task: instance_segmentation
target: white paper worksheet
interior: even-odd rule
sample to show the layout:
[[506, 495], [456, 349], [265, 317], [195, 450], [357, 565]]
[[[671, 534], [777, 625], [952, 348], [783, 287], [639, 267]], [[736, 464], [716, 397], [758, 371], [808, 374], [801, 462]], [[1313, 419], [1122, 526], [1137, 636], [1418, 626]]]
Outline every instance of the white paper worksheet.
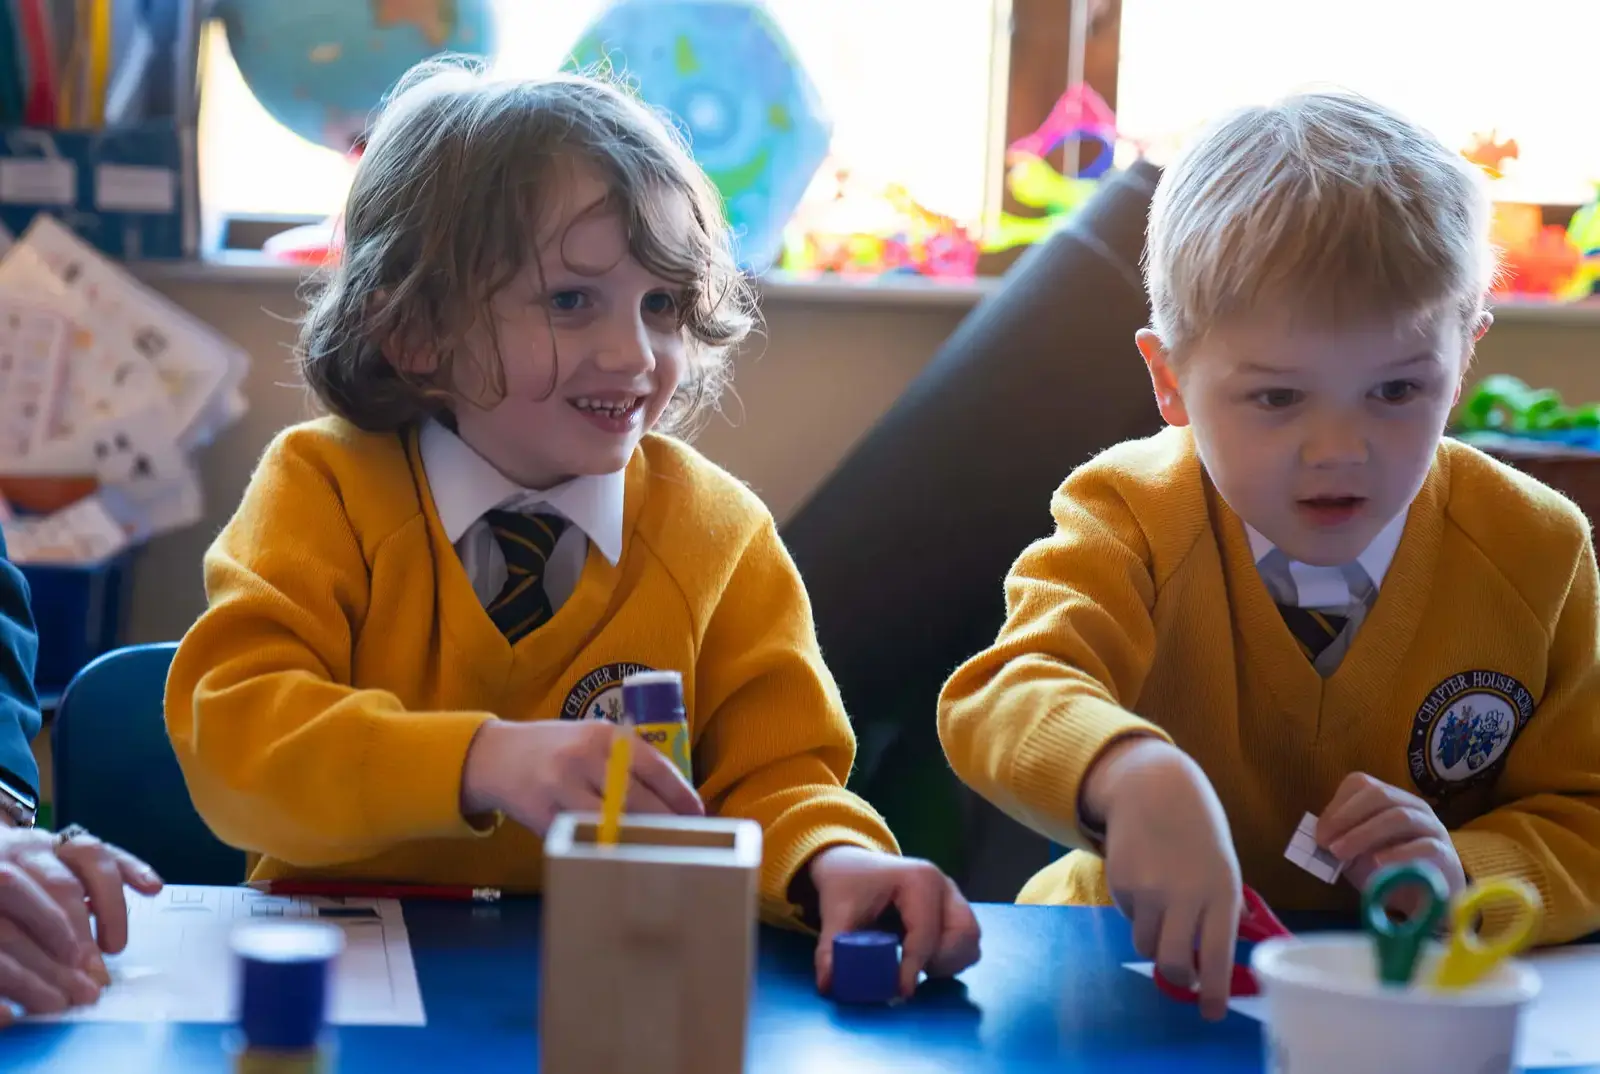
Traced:
[[[1517, 1064], [1525, 1070], [1600, 1065], [1600, 1021], [1596, 1021], [1593, 994], [1600, 985], [1600, 943], [1539, 951], [1523, 957], [1540, 975], [1540, 994], [1525, 1015]], [[1241, 997], [1230, 1000], [1230, 1009], [1258, 1021], [1265, 1020], [1265, 1001], [1260, 997]], [[1152, 974], [1150, 962], [1124, 964], [1127, 968], [1146, 977]]]
[[238, 971], [229, 944], [230, 931], [238, 924], [274, 918], [316, 918], [338, 924], [345, 933], [345, 948], [335, 967], [328, 1020], [335, 1025], [425, 1025], [425, 1018], [406, 928], [399, 902], [392, 899], [287, 898], [266, 895], [247, 888], [172, 885], [150, 898], [129, 891], [129, 946], [122, 954], [106, 959], [113, 981], [95, 1005], [54, 1015], [30, 1016], [27, 1021], [85, 1021], [229, 1023], [236, 1017]]

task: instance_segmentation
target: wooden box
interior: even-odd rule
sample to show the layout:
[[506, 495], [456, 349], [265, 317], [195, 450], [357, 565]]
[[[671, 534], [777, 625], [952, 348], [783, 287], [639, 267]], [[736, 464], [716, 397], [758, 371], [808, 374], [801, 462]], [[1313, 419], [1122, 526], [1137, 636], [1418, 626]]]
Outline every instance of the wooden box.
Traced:
[[556, 819], [546, 836], [540, 1022], [540, 1070], [545, 1074], [743, 1074], [755, 952], [762, 830], [753, 821], [710, 818], [626, 816], [616, 846], [597, 845], [598, 815], [566, 813]]

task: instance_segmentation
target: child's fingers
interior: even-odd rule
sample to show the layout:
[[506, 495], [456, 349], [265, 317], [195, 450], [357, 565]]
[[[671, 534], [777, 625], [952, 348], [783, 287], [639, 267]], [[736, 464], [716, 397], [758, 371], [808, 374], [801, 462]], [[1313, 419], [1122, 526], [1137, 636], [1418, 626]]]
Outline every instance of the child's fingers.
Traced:
[[1200, 926], [1199, 961], [1199, 988], [1201, 1011], [1204, 1017], [1215, 1020], [1225, 1016], [1231, 988], [1234, 955], [1241, 909], [1239, 898], [1211, 906], [1206, 912]]
[[1366, 819], [1326, 846], [1331, 853], [1342, 861], [1347, 861], [1423, 837], [1435, 826], [1432, 817], [1423, 817], [1414, 810], [1399, 806], [1391, 806]]
[[912, 995], [923, 971], [937, 951], [944, 929], [943, 914], [944, 903], [943, 876], [932, 869], [912, 875], [895, 893], [894, 902], [905, 930], [901, 946], [900, 993], [904, 998]]
[[953, 882], [945, 877], [945, 896], [942, 914], [943, 930], [938, 947], [925, 969], [930, 977], [953, 977], [977, 962], [981, 955], [981, 929], [970, 905]]
[[1374, 870], [1403, 863], [1426, 860], [1438, 864], [1447, 859], [1450, 850], [1438, 839], [1431, 836], [1425, 836], [1389, 846], [1373, 855]]
[[661, 812], [695, 816], [704, 815], [704, 804], [694, 789], [671, 762], [656, 749], [641, 745], [632, 751], [632, 772], [636, 786], [646, 788], [662, 806]]
[[1396, 804], [1390, 793], [1392, 787], [1359, 773], [1348, 777], [1318, 820], [1315, 837], [1318, 843], [1331, 849], [1332, 843], [1372, 817]]
[[1166, 906], [1163, 914], [1155, 961], [1158, 968], [1166, 979], [1179, 988], [1193, 988], [1195, 980], [1196, 939], [1200, 923], [1199, 905], [1186, 903]]
[[1162, 924], [1162, 914], [1148, 902], [1140, 903], [1128, 900], [1128, 908], [1125, 912], [1131, 923], [1133, 943], [1137, 953], [1143, 958], [1155, 961], [1157, 957]]

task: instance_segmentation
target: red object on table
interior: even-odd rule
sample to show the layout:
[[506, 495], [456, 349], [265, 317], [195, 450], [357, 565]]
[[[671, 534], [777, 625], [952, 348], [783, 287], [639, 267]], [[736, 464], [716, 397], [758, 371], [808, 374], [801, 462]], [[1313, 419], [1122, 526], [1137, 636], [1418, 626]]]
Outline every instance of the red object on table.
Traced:
[[[1273, 913], [1261, 897], [1248, 886], [1243, 886], [1243, 905], [1238, 933], [1240, 938], [1255, 943], [1273, 937], [1293, 935]], [[1240, 963], [1233, 966], [1230, 996], [1253, 996], [1259, 994], [1259, 985], [1249, 967]], [[1160, 991], [1171, 998], [1186, 1002], [1197, 1002], [1198, 995], [1195, 991], [1177, 986], [1166, 979], [1157, 968], [1154, 972], [1154, 982]]]

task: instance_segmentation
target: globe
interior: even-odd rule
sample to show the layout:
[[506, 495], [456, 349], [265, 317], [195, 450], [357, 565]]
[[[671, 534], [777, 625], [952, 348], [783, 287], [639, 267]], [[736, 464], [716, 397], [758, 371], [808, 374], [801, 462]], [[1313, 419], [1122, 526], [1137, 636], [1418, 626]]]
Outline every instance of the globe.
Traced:
[[421, 60], [445, 52], [487, 57], [494, 50], [493, 0], [219, 0], [214, 11], [225, 27], [229, 46], [245, 83], [270, 116], [305, 139], [343, 153], [351, 150], [386, 93], [404, 73]]
[[782, 247], [783, 231], [827, 153], [833, 126], [814, 84], [778, 23], [761, 0], [617, 0], [600, 12], [573, 47], [567, 67], [578, 70], [609, 68], [624, 75], [642, 100], [664, 111], [683, 130], [695, 159], [717, 187], [736, 237], [736, 252], [743, 267], [760, 273], [773, 265]]

